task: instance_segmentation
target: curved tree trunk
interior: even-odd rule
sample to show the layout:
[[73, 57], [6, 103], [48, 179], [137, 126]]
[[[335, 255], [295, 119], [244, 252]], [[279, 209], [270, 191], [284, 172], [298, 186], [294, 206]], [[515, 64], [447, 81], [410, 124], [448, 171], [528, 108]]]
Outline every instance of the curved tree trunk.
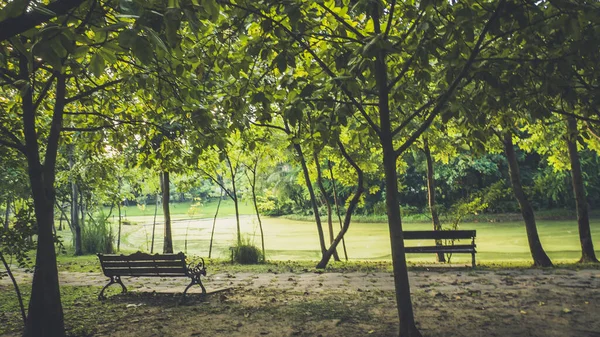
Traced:
[[571, 167], [572, 185], [576, 203], [578, 227], [582, 254], [581, 258], [578, 262], [599, 262], [595, 254], [590, 227], [588, 209], [579, 156], [577, 148], [577, 143], [578, 133], [577, 122], [575, 118], [570, 116], [567, 120], [568, 133], [566, 138]]
[[[340, 229], [341, 231], [343, 228], [343, 226], [340, 211], [337, 190], [331, 164], [331, 161], [328, 160], [328, 168], [329, 170], [332, 183], [334, 201], [336, 210], [336, 213], [339, 221]], [[345, 239], [342, 235], [342, 245], [344, 253], [345, 261], [348, 261], [348, 256], [345, 241]]]
[[517, 160], [512, 139], [512, 133], [508, 132], [504, 134], [503, 142], [505, 153], [507, 159], [510, 178], [511, 183], [515, 197], [518, 201], [525, 224], [529, 246], [535, 266], [548, 267], [552, 267], [553, 265], [550, 259], [545, 252], [540, 241], [538, 233], [533, 209], [528, 200], [525, 194], [521, 183], [521, 179]]
[[306, 186], [309, 192], [310, 197], [318, 232], [319, 240], [322, 256], [324, 256], [327, 250], [325, 243], [324, 234], [316, 200], [316, 198], [312, 184], [310, 179], [309, 172], [304, 155], [302, 149], [300, 145], [294, 143], [293, 146], [299, 158], [303, 172], [304, 177]]
[[7, 274], [11, 280], [12, 283], [16, 294], [24, 325], [26, 322], [26, 316], [24, 304], [21, 293], [18, 283], [13, 274], [10, 268], [10, 267], [5, 259], [3, 254], [1, 250], [0, 251], [0, 260], [3, 264]]
[[230, 172], [230, 176], [232, 183], [232, 193], [228, 195], [230, 196], [234, 203], [237, 231], [237, 245], [241, 245], [242, 242], [241, 237], [241, 228], [239, 214], [239, 199], [238, 199], [236, 183], [237, 167], [234, 169], [232, 164], [228, 153], [225, 153], [225, 158], [227, 161]]
[[[427, 137], [423, 137], [424, 145], [424, 152], [426, 157], [427, 167], [427, 176], [428, 198], [428, 202], [433, 224], [433, 230], [438, 231], [442, 230], [441, 225], [438, 214], [435, 199], [435, 189], [434, 170], [433, 163]], [[444, 253], [437, 253], [437, 262], [446, 262], [445, 258]], [[441, 240], [436, 240], [436, 245], [438, 246], [442, 245]]]
[[164, 218], [165, 226], [164, 230], [164, 234], [163, 253], [173, 253], [172, 231], [171, 226], [171, 220], [169, 203], [170, 199], [170, 183], [169, 172], [163, 170], [162, 175], [161, 183], [162, 191], [162, 197]]
[[258, 206], [257, 202], [256, 187], [256, 173], [258, 161], [256, 161], [253, 169], [252, 172], [253, 175], [251, 181], [251, 189], [253, 201], [253, 203], [255, 210], [259, 226], [260, 233], [261, 235], [261, 239], [262, 257], [263, 261], [266, 261], [265, 248], [264, 233], [262, 223]]
[[209, 252], [208, 257], [211, 258], [212, 248], [215, 229], [217, 217], [219, 212], [220, 206], [222, 199], [223, 194], [223, 190], [222, 187], [220, 190], [220, 194], [218, 203], [213, 220], [212, 228], [211, 233], [209, 248]]
[[332, 243], [330, 247], [323, 256], [321, 260], [315, 268], [322, 269], [326, 267], [331, 257], [336, 252], [336, 248], [340, 241], [343, 241], [344, 236], [349, 228], [352, 214], [359, 202], [361, 196], [364, 191], [364, 176], [363, 172], [355, 162], [347, 153], [342, 143], [338, 141], [338, 145], [342, 154], [347, 161], [353, 166], [357, 173], [357, 188], [353, 197], [350, 202], [345, 216], [343, 225], [340, 231]]
[[[313, 156], [317, 173], [317, 185], [319, 188], [322, 198], [322, 199], [325, 204], [327, 208], [327, 214], [329, 237], [330, 241], [330, 245], [332, 245], [334, 240], [334, 235], [332, 219], [332, 208], [325, 188], [323, 182], [322, 174], [319, 160], [318, 155], [319, 157], [319, 152], [315, 149]], [[333, 256], [335, 261], [340, 261], [337, 251], [334, 248]]]

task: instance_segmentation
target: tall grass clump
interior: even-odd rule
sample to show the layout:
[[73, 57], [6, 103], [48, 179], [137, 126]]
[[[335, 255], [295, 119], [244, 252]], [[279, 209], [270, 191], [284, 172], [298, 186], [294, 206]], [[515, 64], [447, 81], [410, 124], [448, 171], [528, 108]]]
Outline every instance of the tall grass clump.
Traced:
[[233, 258], [234, 262], [241, 264], [256, 264], [262, 261], [263, 259], [262, 253], [259, 247], [255, 246], [249, 237], [243, 236], [240, 242], [236, 242], [233, 248]]
[[82, 228], [82, 248], [84, 252], [88, 254], [105, 253], [114, 253], [114, 242], [115, 238], [111, 226], [109, 222], [101, 211], [95, 218], [91, 218]]

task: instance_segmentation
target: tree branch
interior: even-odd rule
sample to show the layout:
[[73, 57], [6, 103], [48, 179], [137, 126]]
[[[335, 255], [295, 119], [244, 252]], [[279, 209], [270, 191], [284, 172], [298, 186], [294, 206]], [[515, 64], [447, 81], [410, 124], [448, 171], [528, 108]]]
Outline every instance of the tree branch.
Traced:
[[431, 99], [430, 100], [418, 109], [416, 110], [407, 118], [396, 128], [392, 131], [392, 137], [393, 137], [397, 134], [403, 129], [418, 115], [434, 103], [437, 100]]
[[469, 69], [472, 65], [475, 59], [481, 50], [483, 42], [493, 22], [498, 18], [506, 0], [500, 0], [495, 10], [481, 32], [475, 45], [467, 61], [456, 78], [448, 88], [444, 94], [440, 95], [436, 105], [428, 117], [424, 122], [395, 152], [396, 157], [400, 156], [404, 151], [410, 147], [431, 124], [435, 118], [441, 111], [443, 107], [457, 88], [459, 84], [466, 76]]
[[54, 182], [56, 161], [60, 136], [62, 129], [62, 125], [64, 112], [66, 89], [66, 74], [55, 73], [57, 80], [55, 97], [54, 108], [50, 129], [50, 133], [48, 137], [43, 167], [45, 171], [45, 178], [51, 180], [47, 183], [53, 186]]
[[282, 131], [288, 134], [290, 133], [289, 130], [285, 129], [284, 127], [276, 126], [277, 125], [258, 123], [250, 121], [251, 124], [257, 126], [270, 128]]
[[35, 27], [40, 24], [50, 20], [54, 17], [59, 16], [81, 5], [86, 0], [57, 0], [45, 6], [39, 6], [56, 14], [52, 16], [51, 15], [43, 14], [39, 11], [26, 11], [21, 15], [0, 21], [0, 42], [1, 42], [15, 36]]
[[395, 10], [396, 0], [392, 0], [390, 6], [389, 14], [386, 29], [384, 33], [384, 38], [385, 40], [388, 36], [391, 29], [394, 11]]
[[106, 88], [122, 82], [125, 80], [123, 79], [117, 79], [119, 80], [110, 81], [103, 84], [90, 89], [86, 91], [80, 93], [74, 96], [70, 97], [65, 100], [65, 104], [68, 104], [78, 100], [85, 97], [89, 96], [98, 91], [106, 89]]
[[326, 7], [323, 3], [319, 2], [318, 1], [318, 5], [333, 16], [337, 21], [343, 25], [348, 29], [354, 33], [359, 38], [364, 40], [366, 37], [355, 28], [347, 22], [336, 13], [334, 12], [330, 9]]
[[0, 139], [1, 144], [16, 149], [21, 152], [25, 153], [25, 149], [24, 145], [21, 141], [14, 133], [4, 126], [0, 124], [0, 131], [1, 131], [3, 135], [7, 135], [12, 141], [12, 142], [7, 141], [3, 141]]
[[281, 28], [299, 44], [302, 48], [308, 52], [319, 65], [331, 78], [340, 88], [358, 110], [378, 136], [380, 133], [380, 129], [369, 116], [363, 106], [359, 103], [346, 86], [327, 65], [316, 53], [302, 37], [292, 31], [287, 27], [274, 19], [253, 8], [246, 8], [230, 2], [225, 2], [230, 5], [230, 6], [249, 11], [270, 21], [276, 24]]
[[46, 82], [42, 90], [38, 96], [38, 97], [34, 103], [34, 109], [36, 109], [38, 108], [42, 101], [46, 96], [50, 88], [55, 77], [55, 74], [52, 74], [51, 76]]

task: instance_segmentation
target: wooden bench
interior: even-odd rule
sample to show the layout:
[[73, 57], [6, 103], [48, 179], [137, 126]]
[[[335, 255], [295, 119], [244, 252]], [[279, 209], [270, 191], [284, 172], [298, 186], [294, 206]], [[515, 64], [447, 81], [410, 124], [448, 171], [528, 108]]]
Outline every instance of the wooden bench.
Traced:
[[405, 253], [470, 253], [472, 256], [472, 267], [476, 268], [476, 263], [475, 259], [476, 249], [475, 239], [476, 235], [476, 230], [442, 230], [440, 231], [404, 231], [404, 240], [452, 240], [469, 239], [471, 240], [470, 244], [455, 244], [453, 240], [449, 245], [442, 242], [442, 245], [422, 246], [415, 246], [405, 247]]
[[191, 278], [191, 282], [185, 289], [183, 293], [183, 298], [191, 285], [198, 284], [201, 288], [204, 295], [206, 290], [201, 281], [200, 276], [206, 276], [206, 268], [203, 258], [198, 264], [186, 264], [186, 258], [184, 253], [172, 254], [156, 254], [152, 255], [140, 252], [129, 255], [97, 254], [103, 271], [104, 275], [110, 278], [109, 283], [103, 288], [98, 296], [99, 299], [105, 299], [104, 292], [110, 285], [117, 283], [121, 285], [123, 294], [128, 291], [121, 280], [121, 276], [140, 277], [187, 277]]

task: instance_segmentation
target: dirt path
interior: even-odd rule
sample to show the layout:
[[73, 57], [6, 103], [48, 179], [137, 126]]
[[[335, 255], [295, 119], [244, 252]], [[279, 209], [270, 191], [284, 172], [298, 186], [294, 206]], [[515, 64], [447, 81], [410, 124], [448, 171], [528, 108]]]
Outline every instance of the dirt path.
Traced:
[[[130, 324], [119, 324], [116, 330], [114, 323], [99, 324], [96, 335], [103, 336], [369, 336], [394, 336], [397, 330], [393, 278], [390, 273], [377, 272], [373, 273], [320, 273], [307, 272], [303, 273], [221, 273], [210, 275], [203, 281], [209, 292], [232, 289], [208, 298], [184, 313], [160, 305], [153, 307], [149, 304], [142, 317], [131, 318]], [[600, 336], [600, 270], [548, 270], [530, 269], [508, 270], [479, 270], [439, 268], [409, 272], [417, 325], [425, 336]], [[125, 283], [133, 294], [162, 293], [181, 293], [188, 281], [182, 278], [124, 278]], [[99, 273], [60, 272], [61, 285], [102, 286], [108, 280]], [[18, 274], [25, 283], [28, 275]], [[200, 293], [197, 287], [189, 293]], [[124, 300], [117, 295], [113, 301]]]

